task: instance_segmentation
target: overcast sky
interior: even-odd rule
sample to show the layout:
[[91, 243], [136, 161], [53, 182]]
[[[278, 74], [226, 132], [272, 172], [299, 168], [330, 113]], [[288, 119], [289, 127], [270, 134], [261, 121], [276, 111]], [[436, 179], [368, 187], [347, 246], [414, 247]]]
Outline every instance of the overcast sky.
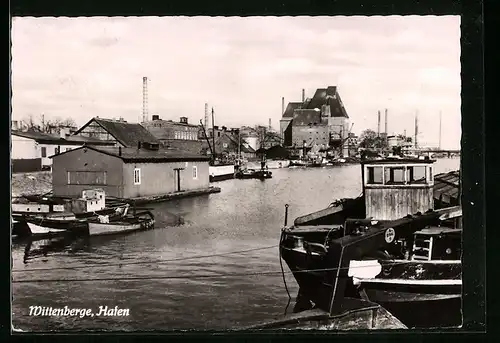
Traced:
[[357, 134], [366, 128], [377, 129], [377, 110], [389, 109], [388, 132], [413, 134], [415, 112], [419, 113], [419, 142], [437, 146], [439, 134], [439, 112], [442, 112], [442, 147], [459, 148], [461, 135], [460, 24], [459, 16], [418, 16], [360, 17], [226, 17], [56, 18], [14, 18], [12, 26], [12, 56], [13, 120], [30, 116], [73, 117], [79, 126], [95, 116], [111, 118], [120, 116], [131, 122], [138, 122], [142, 111], [142, 76], [149, 77], [149, 113], [173, 120], [185, 115], [194, 124], [204, 117], [204, 102], [215, 108], [216, 125], [236, 126], [261, 124], [267, 125], [270, 117], [274, 128], [278, 129], [281, 116], [281, 97], [285, 97], [285, 102], [300, 101], [302, 88], [306, 89], [306, 96], [312, 96], [316, 88], [336, 85]]

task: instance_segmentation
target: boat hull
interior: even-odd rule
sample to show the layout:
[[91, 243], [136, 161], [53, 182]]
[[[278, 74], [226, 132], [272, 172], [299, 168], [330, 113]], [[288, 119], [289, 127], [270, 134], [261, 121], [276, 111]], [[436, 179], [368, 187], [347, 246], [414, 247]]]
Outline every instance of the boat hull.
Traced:
[[214, 182], [226, 180], [230, 179], [234, 179], [235, 175], [235, 166], [233, 165], [221, 165], [217, 166], [209, 166], [209, 182]]
[[[435, 263], [430, 262], [412, 261], [406, 263], [400, 262], [391, 269], [390, 265], [381, 267], [380, 274], [371, 279], [358, 279], [354, 277], [347, 277], [346, 282], [345, 297], [351, 297], [356, 296], [380, 305], [396, 317], [408, 327], [416, 328], [447, 327], [456, 327], [462, 324], [461, 307], [461, 293], [462, 289], [461, 274], [461, 263], [439, 261]], [[282, 246], [280, 253], [292, 272], [300, 288], [301, 301], [312, 302], [316, 307], [326, 311], [330, 310], [334, 281], [337, 275], [334, 271], [336, 265], [335, 261], [329, 261], [324, 254], [308, 251], [300, 247], [288, 248]], [[416, 276], [415, 271], [420, 275], [420, 279]]]
[[120, 234], [127, 233], [152, 229], [154, 228], [154, 219], [150, 219], [135, 223], [119, 222], [105, 223], [89, 222], [89, 236], [98, 236]]

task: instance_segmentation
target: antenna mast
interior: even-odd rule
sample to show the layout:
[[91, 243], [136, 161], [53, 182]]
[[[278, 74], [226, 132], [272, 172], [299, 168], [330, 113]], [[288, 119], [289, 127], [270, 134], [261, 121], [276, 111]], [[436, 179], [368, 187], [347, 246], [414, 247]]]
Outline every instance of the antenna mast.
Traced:
[[148, 117], [148, 96], [147, 83], [148, 79], [147, 77], [143, 77], [143, 119], [142, 117], [143, 122], [147, 121]]
[[208, 103], [205, 103], [205, 110], [204, 123], [204, 127], [208, 129], [208, 118], [209, 112], [208, 107]]

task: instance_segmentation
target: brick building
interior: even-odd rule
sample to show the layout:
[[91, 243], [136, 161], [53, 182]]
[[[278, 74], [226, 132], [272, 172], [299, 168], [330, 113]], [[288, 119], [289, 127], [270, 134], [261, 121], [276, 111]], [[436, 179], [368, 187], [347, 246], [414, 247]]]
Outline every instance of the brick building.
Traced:
[[287, 147], [300, 147], [311, 148], [314, 146], [327, 146], [336, 150], [341, 154], [345, 156], [349, 154], [347, 143], [349, 128], [349, 118], [341, 99], [336, 86], [328, 86], [330, 87], [317, 89], [313, 97], [305, 99], [301, 102], [290, 102], [284, 111], [280, 123], [280, 133], [283, 138], [283, 144]]
[[159, 140], [164, 147], [174, 148], [196, 154], [201, 153], [203, 146], [203, 141], [199, 138], [200, 126], [188, 123], [188, 117], [180, 117], [179, 123], [171, 120], [163, 120], [157, 115], [153, 115], [151, 120], [140, 124], [149, 131], [155, 138]]

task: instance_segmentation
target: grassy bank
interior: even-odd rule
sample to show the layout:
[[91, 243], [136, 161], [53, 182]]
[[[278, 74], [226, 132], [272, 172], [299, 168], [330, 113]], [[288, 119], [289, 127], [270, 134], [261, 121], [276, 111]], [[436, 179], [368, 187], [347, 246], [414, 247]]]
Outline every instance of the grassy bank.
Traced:
[[11, 184], [12, 186], [12, 196], [18, 196], [24, 194], [41, 194], [46, 193], [52, 190], [52, 176], [50, 171], [41, 171], [43, 172], [23, 173], [18, 173], [12, 174]]

